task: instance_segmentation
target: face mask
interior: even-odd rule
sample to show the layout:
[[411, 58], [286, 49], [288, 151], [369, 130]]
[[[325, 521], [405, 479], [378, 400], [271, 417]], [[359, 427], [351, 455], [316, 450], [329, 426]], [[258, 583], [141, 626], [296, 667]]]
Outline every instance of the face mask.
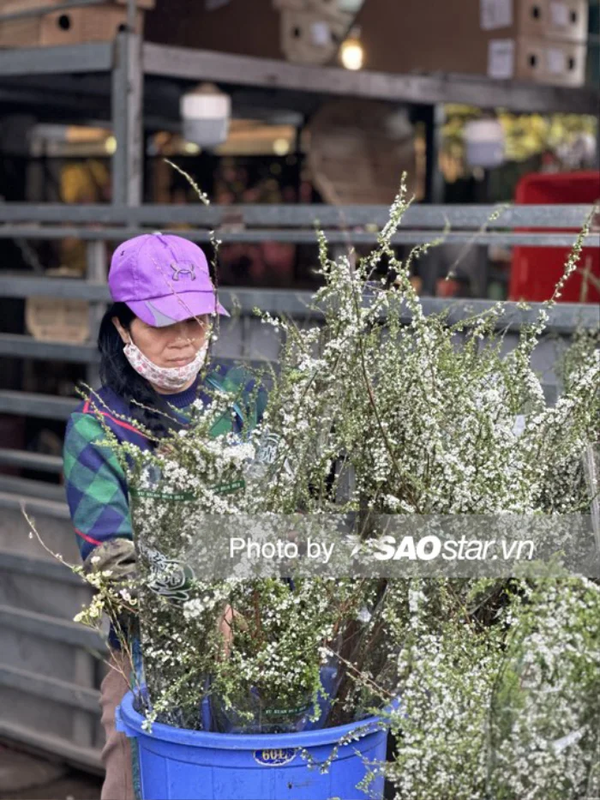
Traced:
[[196, 377], [205, 362], [208, 348], [208, 342], [199, 350], [193, 361], [184, 366], [167, 368], [156, 365], [145, 356], [131, 340], [124, 348], [124, 353], [128, 361], [134, 370], [152, 384], [166, 391], [176, 392], [180, 391]]

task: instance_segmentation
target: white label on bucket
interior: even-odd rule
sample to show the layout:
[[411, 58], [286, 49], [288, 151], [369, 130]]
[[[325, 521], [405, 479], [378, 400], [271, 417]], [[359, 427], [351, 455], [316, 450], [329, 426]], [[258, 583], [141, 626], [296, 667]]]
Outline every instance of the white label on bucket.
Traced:
[[288, 764], [296, 757], [298, 748], [276, 748], [272, 749], [255, 750], [253, 754], [255, 761], [259, 764], [265, 766], [280, 766]]

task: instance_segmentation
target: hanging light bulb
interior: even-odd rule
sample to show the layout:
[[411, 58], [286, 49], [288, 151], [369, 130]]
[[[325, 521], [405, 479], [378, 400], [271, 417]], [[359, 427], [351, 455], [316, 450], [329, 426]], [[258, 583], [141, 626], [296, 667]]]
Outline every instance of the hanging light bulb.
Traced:
[[180, 103], [180, 111], [183, 123], [183, 137], [187, 142], [194, 143], [202, 147], [214, 147], [226, 141], [228, 134], [231, 111], [231, 100], [230, 96], [222, 92], [213, 84], [204, 83], [182, 96]]
[[340, 52], [340, 59], [343, 66], [347, 69], [355, 71], [359, 70], [363, 67], [364, 61], [364, 49], [360, 39], [360, 29], [357, 26], [350, 31], [348, 36], [341, 45]]

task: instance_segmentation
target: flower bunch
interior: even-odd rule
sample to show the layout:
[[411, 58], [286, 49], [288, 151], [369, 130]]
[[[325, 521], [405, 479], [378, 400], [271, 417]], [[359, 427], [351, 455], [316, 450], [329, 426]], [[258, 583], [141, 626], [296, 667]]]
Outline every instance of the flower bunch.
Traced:
[[139, 605], [145, 667], [151, 703], [148, 716], [192, 728], [215, 724], [222, 730], [293, 730], [306, 723], [335, 724], [362, 717], [400, 694], [403, 706], [390, 720], [398, 740], [395, 760], [386, 768], [400, 798], [469, 800], [489, 795], [500, 799], [580, 797], [585, 783], [597, 792], [598, 708], [595, 700], [598, 644], [597, 586], [588, 580], [527, 578], [477, 581], [366, 578], [345, 574], [294, 578], [236, 572], [221, 578], [201, 566], [226, 529], [244, 528], [248, 516], [268, 520], [289, 517], [293, 537], [293, 515], [352, 515], [356, 541], [378, 540], [377, 515], [559, 515], [588, 513], [591, 500], [581, 458], [600, 428], [600, 362], [596, 336], [580, 337], [564, 361], [563, 392], [554, 406], [548, 402], [531, 360], [565, 280], [575, 267], [588, 226], [582, 232], [555, 293], [511, 344], [506, 304], [498, 303], [482, 314], [426, 314], [410, 280], [413, 262], [435, 243], [421, 246], [400, 262], [391, 241], [409, 203], [403, 186], [372, 254], [359, 259], [353, 251], [331, 259], [325, 238], [319, 234], [321, 287], [312, 299], [313, 323], [305, 326], [256, 312], [282, 336], [278, 373], [254, 376], [271, 387], [263, 420], [239, 433], [210, 437], [215, 424], [240, 398], [216, 391], [210, 404], [198, 404], [186, 429], [167, 437], [153, 453], [122, 446], [120, 456], [128, 470], [134, 527], [142, 571]]

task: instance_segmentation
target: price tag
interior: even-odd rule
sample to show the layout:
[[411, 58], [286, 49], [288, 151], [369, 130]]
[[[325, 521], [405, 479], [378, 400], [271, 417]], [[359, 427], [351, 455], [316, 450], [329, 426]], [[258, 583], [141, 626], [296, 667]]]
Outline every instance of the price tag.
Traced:
[[499, 28], [508, 27], [513, 24], [513, 0], [480, 0], [480, 23], [482, 30], [494, 30]]
[[500, 39], [496, 40], [490, 40], [488, 48], [488, 75], [493, 78], [500, 79], [508, 79], [512, 78], [514, 74], [515, 58], [515, 43], [513, 39]]

